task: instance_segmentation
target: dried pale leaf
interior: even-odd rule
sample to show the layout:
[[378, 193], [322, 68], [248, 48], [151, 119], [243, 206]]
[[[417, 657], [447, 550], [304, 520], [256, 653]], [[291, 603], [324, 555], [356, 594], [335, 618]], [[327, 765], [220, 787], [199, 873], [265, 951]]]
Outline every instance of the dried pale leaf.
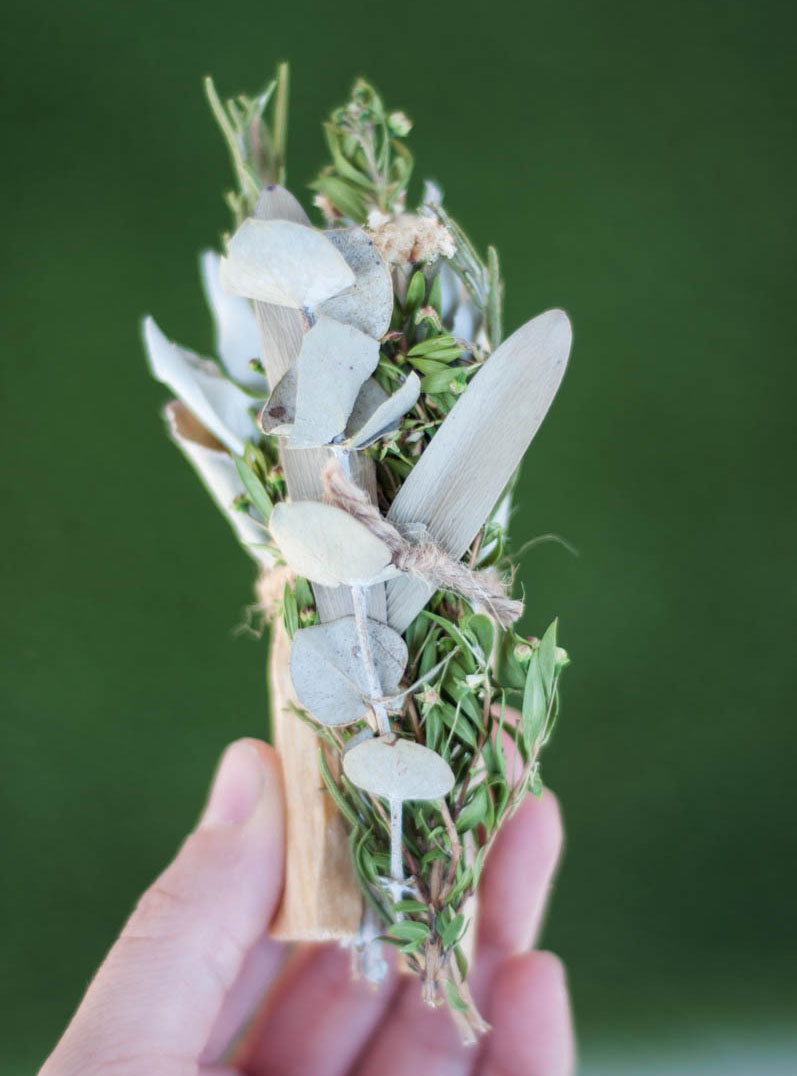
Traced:
[[391, 550], [366, 527], [344, 511], [326, 504], [306, 501], [277, 504], [271, 516], [270, 527], [272, 536], [287, 563], [299, 575], [324, 586], [368, 586], [395, 576], [398, 570], [391, 562]]
[[374, 378], [369, 378], [363, 385], [353, 407], [345, 432], [347, 438], [351, 438], [358, 430], [366, 424], [373, 413], [389, 398], [388, 394]]
[[333, 229], [324, 233], [328, 239], [339, 251], [355, 275], [355, 282], [344, 291], [323, 303], [318, 312], [355, 327], [375, 338], [380, 338], [389, 328], [393, 305], [393, 287], [390, 272], [372, 241], [361, 228], [353, 227], [344, 229]]
[[441, 290], [441, 310], [444, 323], [450, 330], [453, 336], [468, 341], [475, 341], [481, 319], [478, 311], [464, 283], [447, 262], [442, 263], [439, 274]]
[[[255, 301], [255, 315], [260, 338], [260, 350], [269, 383], [274, 387], [298, 356], [305, 328], [303, 316], [299, 310]], [[254, 214], [256, 218], [264, 220], [287, 220], [310, 227], [309, 219], [295, 197], [282, 186], [270, 185], [262, 190]]]
[[313, 309], [321, 302], [348, 287], [354, 282], [354, 275], [342, 256], [322, 233], [294, 221], [247, 218], [229, 241], [227, 257], [221, 259], [220, 284], [228, 293], [282, 306]]
[[236, 533], [239, 540], [250, 555], [262, 565], [272, 567], [275, 558], [264, 546], [266, 534], [249, 513], [233, 508], [233, 501], [245, 491], [233, 460], [225, 448], [195, 417], [181, 401], [174, 400], [167, 405], [164, 411], [171, 438], [185, 456]]
[[397, 738], [391, 735], [369, 739], [345, 754], [343, 761], [344, 772], [352, 783], [373, 795], [401, 801], [436, 799], [446, 795], [454, 785], [454, 774], [444, 759], [434, 751], [414, 741]]
[[294, 364], [286, 372], [277, 384], [272, 392], [258, 417], [258, 423], [262, 431], [267, 434], [279, 434], [288, 432], [295, 418], [297, 382], [297, 368]]
[[267, 220], [272, 219], [287, 220], [306, 225], [311, 227], [311, 221], [294, 195], [284, 187], [278, 184], [270, 184], [261, 190], [255, 209], [254, 216], [259, 219]]
[[[289, 496], [294, 501], [324, 501], [323, 473], [334, 452], [329, 448], [291, 449], [286, 439], [281, 445], [281, 454]], [[328, 587], [315, 584], [313, 588], [320, 620], [325, 623], [351, 614], [353, 610], [350, 591], [345, 587], [338, 586]], [[376, 501], [376, 477], [374, 460], [363, 453], [353, 453], [349, 458], [352, 480], [369, 494], [370, 500]], [[369, 586], [366, 591], [366, 599], [369, 618], [386, 621], [386, 601], [384, 584]]]
[[216, 364], [178, 346], [168, 340], [151, 317], [146, 317], [143, 328], [144, 339], [151, 369], [155, 378], [168, 386], [177, 395], [203, 426], [228, 448], [238, 455], [243, 455], [245, 441], [256, 437], [256, 427], [250, 411], [256, 402], [223, 375]]
[[360, 429], [350, 437], [348, 444], [354, 449], [363, 449], [397, 428], [403, 415], [413, 407], [417, 401], [420, 393], [420, 380], [416, 372], [411, 372], [402, 386], [376, 409]]
[[328, 444], [343, 433], [355, 402], [363, 384], [376, 367], [379, 359], [379, 346], [377, 341], [353, 326], [322, 316], [305, 336], [297, 363], [296, 415], [289, 442], [294, 447], [310, 447]]
[[[369, 691], [355, 618], [347, 617], [333, 622], [299, 630], [294, 636], [290, 661], [291, 674], [298, 701], [320, 722], [327, 725], [346, 725], [366, 717], [370, 707], [366, 701]], [[407, 648], [401, 636], [384, 624], [368, 620], [367, 625], [369, 647], [380, 684], [386, 694], [397, 690], [407, 662]]]
[[[499, 346], [470, 383], [403, 484], [389, 510], [388, 518], [400, 528], [423, 525], [451, 556], [460, 558], [488, 517], [545, 416], [564, 374], [572, 338], [569, 320], [562, 310], [552, 310], [530, 321]], [[405, 576], [388, 584], [388, 623], [402, 633], [430, 597], [430, 588], [423, 581]]]
[[201, 267], [203, 286], [214, 320], [216, 343], [216, 353], [227, 371], [236, 382], [253, 391], [263, 394], [265, 388], [263, 375], [250, 367], [250, 360], [260, 356], [259, 334], [252, 307], [248, 301], [238, 296], [230, 296], [222, 290], [219, 277], [220, 256], [215, 251], [204, 251], [201, 257]]

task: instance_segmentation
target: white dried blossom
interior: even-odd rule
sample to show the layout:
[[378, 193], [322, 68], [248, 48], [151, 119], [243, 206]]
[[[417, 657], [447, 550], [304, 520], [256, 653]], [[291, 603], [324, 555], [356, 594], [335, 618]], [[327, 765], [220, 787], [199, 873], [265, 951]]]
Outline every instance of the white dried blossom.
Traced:
[[313, 198], [313, 205], [319, 209], [324, 217], [327, 223], [336, 223], [341, 219], [341, 215], [327, 196], [321, 193], [316, 193]]
[[401, 214], [394, 219], [383, 222], [371, 228], [371, 238], [385, 261], [392, 266], [402, 266], [419, 263], [428, 264], [440, 258], [449, 258], [455, 253], [456, 245], [450, 232], [437, 219], [411, 214]]

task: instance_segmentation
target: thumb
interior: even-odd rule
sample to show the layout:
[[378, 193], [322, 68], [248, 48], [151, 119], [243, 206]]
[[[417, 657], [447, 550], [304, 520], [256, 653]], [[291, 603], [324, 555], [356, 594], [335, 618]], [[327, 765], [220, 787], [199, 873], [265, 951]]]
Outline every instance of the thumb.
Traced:
[[284, 845], [282, 788], [278, 762], [273, 749], [258, 740], [247, 739], [233, 742], [222, 756], [203, 815], [171, 864], [144, 895], [97, 974], [66, 1033], [39, 1076], [63, 1076], [123, 1073], [127, 1076], [177, 1076], [194, 1070], [227, 993], [238, 975], [248, 950], [262, 934], [277, 907], [282, 885]]

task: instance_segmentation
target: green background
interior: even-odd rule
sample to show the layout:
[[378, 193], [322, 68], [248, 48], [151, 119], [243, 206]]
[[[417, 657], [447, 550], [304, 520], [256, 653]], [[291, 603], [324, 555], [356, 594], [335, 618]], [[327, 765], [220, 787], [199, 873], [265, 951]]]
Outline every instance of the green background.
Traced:
[[564, 714], [543, 770], [563, 801], [568, 844], [544, 941], [568, 961], [586, 1070], [608, 1048], [631, 1062], [710, 1035], [778, 1033], [795, 1007], [794, 640], [793, 236], [795, 188], [793, 6], [774, 2], [553, 2], [251, 3], [11, 0], [4, 16], [2, 78], [2, 513], [2, 946], [0, 1071], [20, 1076], [40, 1063], [138, 893], [169, 856], [197, 813], [215, 757], [227, 739], [264, 730], [264, 644], [234, 633], [250, 596], [254, 570], [161, 428], [162, 389], [147, 378], [137, 319], [151, 311], [171, 338], [209, 352], [212, 332], [199, 287], [196, 254], [227, 226], [228, 162], [201, 95], [201, 76], [212, 71], [223, 93], [259, 88], [282, 57], [293, 63], [289, 181], [299, 193], [324, 158], [319, 122], [362, 73], [413, 118], [417, 170], [444, 185], [448, 206], [481, 247], [496, 243], [506, 272], [508, 329], [553, 304], [566, 307], [576, 327], [570, 372], [524, 467], [516, 538], [557, 531], [580, 551], [539, 545], [522, 559], [529, 632], [561, 616], [561, 639], [575, 659], [564, 686]]

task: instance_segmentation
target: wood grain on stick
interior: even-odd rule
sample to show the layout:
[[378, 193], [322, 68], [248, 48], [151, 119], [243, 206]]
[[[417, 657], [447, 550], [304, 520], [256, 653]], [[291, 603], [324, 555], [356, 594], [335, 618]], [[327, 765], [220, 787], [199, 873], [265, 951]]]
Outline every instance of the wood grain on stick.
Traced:
[[[321, 780], [317, 760], [319, 742], [315, 732], [288, 709], [290, 703], [297, 705], [289, 671], [290, 641], [278, 617], [273, 621], [269, 674], [275, 746], [280, 756], [284, 775], [286, 806], [286, 840], [288, 852], [282, 902], [270, 934], [277, 939], [321, 941], [346, 938], [357, 931], [362, 912], [362, 896], [353, 871], [344, 822]], [[339, 770], [339, 758], [330, 754], [327, 760], [334, 777]]]

